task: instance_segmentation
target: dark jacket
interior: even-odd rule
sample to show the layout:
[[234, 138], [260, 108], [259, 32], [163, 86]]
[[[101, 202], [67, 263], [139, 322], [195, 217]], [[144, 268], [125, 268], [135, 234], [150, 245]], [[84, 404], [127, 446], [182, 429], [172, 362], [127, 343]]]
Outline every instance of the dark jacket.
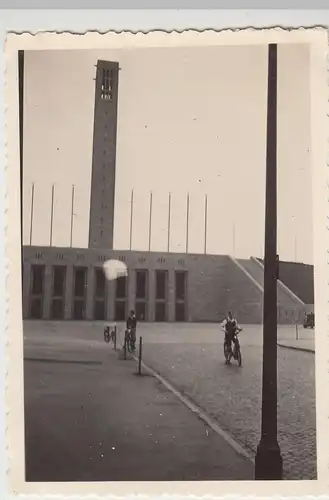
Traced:
[[223, 325], [225, 329], [226, 334], [230, 336], [233, 336], [238, 328], [238, 324], [236, 320], [232, 318], [232, 320], [228, 320], [228, 319], [225, 320]]
[[127, 329], [136, 329], [137, 324], [137, 320], [135, 316], [133, 317], [129, 316], [126, 323]]

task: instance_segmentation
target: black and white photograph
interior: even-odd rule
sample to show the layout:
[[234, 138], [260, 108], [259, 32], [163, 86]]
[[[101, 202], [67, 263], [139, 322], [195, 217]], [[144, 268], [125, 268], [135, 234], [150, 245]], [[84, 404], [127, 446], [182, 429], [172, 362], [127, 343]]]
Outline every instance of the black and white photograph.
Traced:
[[24, 476], [27, 483], [87, 482], [314, 481], [318, 480], [316, 389], [315, 380], [318, 327], [314, 280], [314, 150], [312, 124], [312, 62], [310, 42], [283, 43], [265, 40], [261, 43], [210, 44], [111, 47], [88, 49], [19, 50], [17, 54], [17, 124], [21, 181], [22, 348], [24, 409]]

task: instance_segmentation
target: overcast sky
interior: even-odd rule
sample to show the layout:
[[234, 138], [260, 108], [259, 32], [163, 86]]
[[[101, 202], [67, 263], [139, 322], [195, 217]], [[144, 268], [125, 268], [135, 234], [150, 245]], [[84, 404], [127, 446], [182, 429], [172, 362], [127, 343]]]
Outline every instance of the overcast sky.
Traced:
[[[120, 65], [115, 215], [115, 248], [129, 249], [130, 194], [133, 188], [135, 193], [133, 232], [133, 249], [148, 249], [148, 227], [149, 191], [153, 190], [152, 250], [167, 251], [168, 192], [172, 193], [171, 251], [184, 251], [186, 235], [186, 193], [190, 193], [189, 252], [204, 252], [204, 196], [208, 194], [208, 253], [232, 254], [235, 239], [235, 252], [238, 257], [263, 256], [264, 241], [267, 71], [267, 46], [224, 47], [199, 48], [180, 48], [103, 51], [48, 51], [27, 53], [25, 63], [24, 192], [24, 243], [29, 244], [30, 230], [31, 184], [35, 182], [33, 233], [32, 244], [49, 245], [51, 186], [55, 183], [53, 245], [69, 246], [70, 236], [71, 188], [75, 184], [73, 246], [88, 247], [88, 234], [92, 154], [95, 71], [97, 59], [117, 61]], [[294, 260], [297, 248], [297, 260], [312, 264], [312, 219], [310, 143], [309, 51], [307, 45], [284, 45], [278, 49], [278, 245], [281, 259]]]

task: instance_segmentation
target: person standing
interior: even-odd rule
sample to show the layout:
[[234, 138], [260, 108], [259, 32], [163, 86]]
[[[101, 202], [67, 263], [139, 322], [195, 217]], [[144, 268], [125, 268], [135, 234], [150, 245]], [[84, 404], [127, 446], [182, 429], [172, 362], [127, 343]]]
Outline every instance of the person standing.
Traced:
[[126, 323], [126, 327], [128, 331], [130, 331], [132, 347], [135, 351], [136, 339], [137, 319], [134, 311], [132, 310], [131, 310], [128, 316]]

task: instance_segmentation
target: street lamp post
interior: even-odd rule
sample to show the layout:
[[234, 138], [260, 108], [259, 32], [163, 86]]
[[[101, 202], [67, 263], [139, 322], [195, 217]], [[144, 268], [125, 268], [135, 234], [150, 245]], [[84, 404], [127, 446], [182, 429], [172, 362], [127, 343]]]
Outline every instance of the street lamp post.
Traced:
[[282, 480], [282, 459], [279, 445], [277, 439], [277, 287], [278, 271], [277, 240], [277, 44], [270, 44], [268, 56], [268, 97], [267, 130], [266, 177], [265, 239], [264, 279], [263, 324], [263, 360], [262, 395], [261, 438], [257, 450], [255, 462], [255, 480]]

